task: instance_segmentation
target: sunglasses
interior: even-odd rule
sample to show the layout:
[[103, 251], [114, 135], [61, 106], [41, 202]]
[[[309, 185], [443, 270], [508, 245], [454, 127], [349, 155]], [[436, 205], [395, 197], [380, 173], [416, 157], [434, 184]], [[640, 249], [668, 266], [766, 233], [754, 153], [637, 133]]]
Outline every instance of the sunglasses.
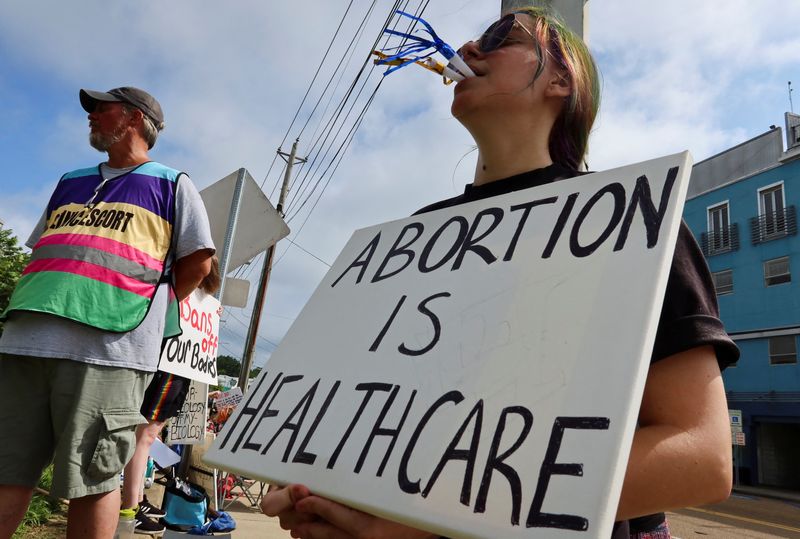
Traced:
[[518, 27], [523, 30], [535, 41], [533, 34], [518, 20], [515, 13], [511, 13], [502, 17], [502, 18], [495, 22], [486, 29], [479, 39], [477, 43], [479, 50], [483, 53], [487, 53], [495, 50], [503, 46], [508, 39], [510, 34], [514, 27]]

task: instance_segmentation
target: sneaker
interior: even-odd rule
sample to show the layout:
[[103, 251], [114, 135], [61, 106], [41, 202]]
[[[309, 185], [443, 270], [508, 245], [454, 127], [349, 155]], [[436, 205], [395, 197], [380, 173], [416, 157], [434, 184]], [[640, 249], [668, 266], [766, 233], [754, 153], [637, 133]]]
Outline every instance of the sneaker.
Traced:
[[166, 513], [161, 509], [155, 506], [150, 503], [145, 495], [142, 502], [140, 502], [139, 506], [139, 510], [143, 513], [149, 518], [156, 519], [166, 516]]
[[135, 521], [134, 534], [147, 535], [158, 537], [164, 534], [165, 526], [147, 516], [140, 510], [136, 512]]

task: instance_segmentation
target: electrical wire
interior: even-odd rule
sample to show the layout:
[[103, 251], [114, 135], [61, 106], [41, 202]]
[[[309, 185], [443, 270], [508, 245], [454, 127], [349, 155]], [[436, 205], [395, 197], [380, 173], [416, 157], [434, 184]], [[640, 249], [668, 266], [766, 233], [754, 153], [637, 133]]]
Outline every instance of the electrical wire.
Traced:
[[[367, 111], [372, 103], [377, 92], [383, 80], [383, 77], [378, 84], [347, 135], [332, 159], [331, 164], [339, 157], [339, 159], [336, 163], [322, 190], [297, 231], [292, 237], [296, 240], [316, 207], [335, 173], [341, 161], [340, 155], [343, 156], [350, 144]], [[395, 2], [393, 8], [371, 50], [375, 49], [380, 38], [386, 28], [388, 28], [390, 20], [399, 6], [400, 2]], [[300, 210], [312, 196], [314, 191], [321, 181], [320, 177], [311, 193], [300, 203], [300, 207], [290, 216], [290, 219], [297, 216]], [[415, 16], [421, 16], [429, 4], [430, 0], [428, 0], [419, 4]], [[291, 248], [291, 243], [279, 256], [273, 267], [279, 263]], [[359, 75], [363, 72], [365, 66], [369, 58], [362, 66]], [[408, 32], [410, 32], [415, 22], [409, 24]], [[325, 174], [330, 168], [330, 164], [325, 170]], [[361, 89], [363, 91], [363, 84]]]
[[[342, 98], [336, 108], [334, 113], [328, 121], [323, 130], [324, 135], [323, 146], [330, 135], [331, 131], [349, 98], [353, 88], [357, 83], [363, 71], [363, 64], [352, 81], [348, 90]], [[313, 171], [319, 154], [315, 152], [320, 139], [312, 139], [311, 149], [307, 153], [309, 156], [314, 155], [307, 171], [300, 181], [299, 185], [294, 191], [299, 194], [295, 195], [289, 200], [285, 206], [287, 210], [294, 200], [302, 195], [305, 190], [304, 186], [309, 176]], [[350, 51], [355, 51], [353, 45], [357, 37], [362, 33], [376, 3], [376, 0], [373, 0], [361, 21], [356, 33], [349, 43], [339, 63], [339, 66], [347, 58]], [[331, 81], [335, 78], [333, 73], [326, 86], [325, 91], [329, 88]], [[320, 102], [319, 99], [312, 112], [312, 116]], [[305, 168], [305, 163], [297, 173], [301, 173]], [[324, 96], [324, 91], [320, 98]]]
[[[281, 143], [281, 147], [285, 143], [286, 139], [298, 116], [322, 67], [324, 65], [328, 55], [351, 8], [354, 0], [351, 0], [348, 5], [338, 25], [321, 61], [316, 70], [311, 82], [308, 87], [301, 101], [301, 103], [292, 120]], [[307, 123], [306, 123], [301, 130], [301, 135], [304, 128]]]
[[[287, 219], [288, 222], [295, 217], [311, 197], [323, 179], [325, 174], [330, 168], [330, 161], [324, 173], [318, 178], [311, 191], [302, 201], [299, 208], [294, 209], [294, 213], [290, 214]], [[369, 80], [367, 76], [363, 82], [345, 117], [345, 119], [336, 131], [336, 135], [334, 135], [333, 141], [335, 141], [342, 129], [347, 119], [350, 115], [354, 106], [364, 89], [368, 80]], [[384, 32], [387, 28], [393, 14], [399, 6], [399, 2], [395, 2], [394, 11], [392, 11], [390, 16], [384, 24], [378, 37], [373, 44], [370, 50], [375, 50]], [[366, 67], [370, 62], [371, 53], [367, 57], [362, 65], [356, 78], [354, 84], [356, 83], [364, 71]], [[353, 85], [352, 85], [342, 102], [342, 108], [353, 91]], [[428, 2], [425, 2], [425, 6], [419, 5], [421, 6], [417, 9], [418, 17], [423, 12]], [[323, 164], [332, 146], [325, 151], [325, 153], [322, 158]], [[287, 205], [287, 215], [292, 208], [295, 205]], [[376, 92], [383, 80], [381, 77], [380, 81], [376, 87], [375, 92]], [[340, 150], [342, 145], [346, 143], [348, 144], [346, 136], [344, 140], [340, 146]], [[371, 104], [372, 100], [374, 97], [374, 91], [368, 102]], [[370, 72], [375, 69], [374, 63]], [[338, 116], [343, 109], [339, 108]], [[360, 125], [360, 119], [355, 121]], [[410, 26], [407, 32], [410, 32], [411, 28]], [[336, 155], [331, 159], [335, 159]], [[301, 192], [298, 196], [302, 196]], [[413, 21], [411, 25], [415, 24]]]
[[[402, 4], [402, 0], [396, 0], [371, 48], [369, 53], [327, 123], [323, 121], [336, 93], [332, 93], [315, 131], [316, 138], [312, 134], [312, 149], [307, 155], [315, 154], [295, 193], [286, 205], [287, 210], [299, 200], [299, 205], [287, 219], [296, 218], [313, 196], [325, 178], [325, 182], [299, 228], [292, 238], [288, 238], [288, 245], [273, 266], [277, 266], [292, 246], [296, 246], [330, 268], [328, 263], [302, 247], [296, 241], [321, 199], [339, 167], [378, 91], [384, 79], [380, 79], [345, 136], [339, 142], [338, 147], [329, 160], [327, 158], [351, 115], [375, 68], [374, 63], [371, 69], [365, 70], [371, 59], [371, 51], [376, 49], [382, 37], [388, 40], [384, 33]], [[281, 147], [285, 142], [304, 105], [309, 94], [352, 6], [351, 0], [335, 32], [281, 143]], [[359, 42], [377, 0], [373, 0], [341, 59], [348, 66], [355, 52], [354, 43]], [[325, 95], [336, 76], [335, 72], [329, 79], [300, 131], [301, 135], [309, 125]], [[256, 260], [265, 254], [261, 253], [259, 257], [255, 257], [245, 270], [245, 265], [237, 269], [236, 274], [250, 276], [256, 266]], [[321, 156], [321, 160], [316, 170], [323, 168], [323, 164], [327, 163], [310, 192], [306, 193], [315, 169], [315, 163]], [[226, 310], [225, 327], [228, 320], [232, 319], [247, 329], [247, 325], [231, 312]], [[421, 16], [431, 0], [419, 3], [414, 16]], [[260, 187], [267, 181], [278, 155], [277, 152]], [[349, 102], [350, 107], [339, 125], [335, 127]], [[278, 345], [263, 337], [256, 336], [274, 348]], [[337, 90], [344, 74], [342, 69], [335, 86]], [[352, 100], [353, 93], [366, 70], [366, 74]], [[242, 340], [242, 337], [228, 327], [226, 330]], [[305, 161], [298, 171], [303, 171], [307, 166]], [[280, 177], [272, 190], [273, 195], [277, 187]], [[412, 21], [409, 25], [409, 31], [416, 23]], [[410, 0], [405, 0], [404, 11], [408, 4]], [[318, 127], [324, 124], [321, 134]], [[398, 23], [395, 19], [395, 29]], [[330, 138], [335, 128], [335, 134]]]
[[[363, 81], [358, 91], [355, 98], [351, 103], [350, 108], [339, 126], [328, 147], [324, 148], [333, 130], [366, 68], [371, 62], [371, 51], [376, 49], [381, 38], [388, 42], [388, 37], [384, 33], [402, 2], [396, 0], [379, 33], [370, 48], [370, 52], [366, 56], [349, 88], [337, 107], [335, 113], [329, 120], [325, 130], [325, 135], [322, 141], [323, 148], [319, 149], [312, 160], [309, 170], [301, 181], [301, 188], [298, 188], [297, 194], [287, 205], [287, 215], [294, 205], [296, 200], [303, 197], [302, 207], [312, 195], [314, 191], [318, 186], [322, 178], [318, 179], [310, 193], [305, 196], [305, 188], [302, 188], [306, 181], [313, 174], [315, 170], [314, 166], [322, 153], [321, 163], [315, 167], [319, 170], [350, 115], [367, 82], [369, 77], [375, 69], [374, 63]], [[319, 141], [318, 139], [312, 145], [309, 155], [313, 153]], [[399, 21], [395, 20], [395, 27]]]
[[[340, 158], [336, 165], [333, 172], [329, 176], [323, 188], [303, 222], [295, 235], [295, 239], [300, 234], [308, 220], [334, 175], [342, 159]], [[351, 131], [351, 135], [341, 155], [343, 156], [349, 146], [356, 131], [364, 117], [380, 85], [379, 84], [367, 104], [362, 111], [359, 119]], [[288, 247], [273, 265], [276, 267], [288, 250]]]
[[[228, 313], [229, 319], [227, 316], [225, 320], [227, 326], [227, 321], [233, 320], [240, 324], [245, 329], [249, 330], [248, 324], [243, 321], [232, 315], [232, 313]], [[262, 340], [266, 343], [270, 345], [274, 348], [277, 348], [277, 344], [262, 336], [257, 336], [257, 338]], [[242, 336], [228, 328], [227, 331], [231, 332], [238, 338], [244, 340], [247, 336]], [[221, 325], [222, 327], [222, 320]]]
[[[297, 119], [323, 65], [335, 41], [338, 36], [342, 26], [345, 21], [354, 1], [350, 1], [340, 21], [318, 66], [312, 78], [289, 126], [279, 146], [278, 151], [284, 144], [294, 124]], [[260, 186], [263, 188], [264, 183], [265, 183], [274, 164], [278, 154], [276, 154], [265, 177]], [[273, 186], [272, 193], [276, 190]]]

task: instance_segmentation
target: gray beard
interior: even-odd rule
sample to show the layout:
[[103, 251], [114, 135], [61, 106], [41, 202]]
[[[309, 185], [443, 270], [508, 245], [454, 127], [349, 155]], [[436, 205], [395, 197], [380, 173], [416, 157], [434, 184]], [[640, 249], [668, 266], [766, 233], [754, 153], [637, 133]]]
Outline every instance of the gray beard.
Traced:
[[124, 129], [120, 129], [109, 135], [104, 135], [98, 132], [90, 132], [89, 137], [89, 141], [91, 146], [100, 152], [107, 152], [110, 147], [120, 141], [124, 135]]

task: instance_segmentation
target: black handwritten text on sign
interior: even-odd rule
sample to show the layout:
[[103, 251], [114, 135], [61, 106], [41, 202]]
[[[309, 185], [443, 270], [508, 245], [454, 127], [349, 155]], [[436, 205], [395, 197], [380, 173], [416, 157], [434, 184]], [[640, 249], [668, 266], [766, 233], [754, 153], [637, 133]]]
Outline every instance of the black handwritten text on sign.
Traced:
[[312, 491], [358, 508], [446, 536], [529, 538], [563, 537], [604, 538], [610, 534], [675, 242], [690, 168], [687, 153], [479, 200], [356, 231], [207, 456], [207, 460], [274, 482], [307, 484]]
[[[629, 198], [622, 184], [613, 182], [597, 190], [579, 210], [574, 209], [578, 193], [569, 194], [564, 201], [541, 257], [545, 259], [551, 257], [572, 213], [577, 212], [569, 237], [569, 248], [573, 256], [581, 258], [592, 254], [619, 228], [613, 251], [624, 249], [637, 208], [641, 214], [646, 231], [647, 247], [652, 248], [657, 244], [661, 226], [679, 168], [675, 167], [668, 171], [658, 204], [653, 200], [651, 187], [647, 176], [638, 177]], [[467, 253], [472, 252], [490, 265], [499, 259], [488, 247], [479, 243], [495, 230], [507, 213], [501, 207], [491, 207], [477, 213], [471, 223], [463, 216], [453, 217], [440, 226], [423, 245], [416, 244], [426, 229], [421, 222], [412, 222], [402, 229], [378, 267], [370, 282], [375, 283], [399, 274], [417, 261], [417, 270], [423, 274], [439, 269], [453, 260], [450, 271], [459, 270]], [[505, 263], [511, 261], [531, 211], [538, 206], [559, 203], [559, 197], [549, 197], [509, 206], [508, 215], [517, 213], [516, 226], [502, 259]], [[608, 196], [614, 201], [606, 226], [598, 238], [585, 246], [579, 240], [580, 230], [588, 215], [593, 211], [600, 200]], [[417, 307], [418, 312], [430, 319], [434, 333], [432, 340], [421, 349], [409, 349], [403, 342], [397, 347], [400, 353], [412, 356], [422, 355], [433, 349], [440, 337], [441, 325], [438, 316], [427, 306], [433, 299], [450, 297], [450, 292], [439, 292], [422, 300]], [[351, 270], [359, 269], [355, 283], [360, 284], [382, 239], [379, 231], [331, 286], [335, 287]], [[446, 255], [436, 262], [429, 261], [431, 254], [447, 229], [455, 227], [458, 235], [447, 247]], [[403, 294], [369, 350], [376, 351], [408, 296]], [[400, 266], [387, 273], [386, 268], [393, 259], [402, 259]], [[491, 220], [487, 226], [481, 222], [485, 219]]]

